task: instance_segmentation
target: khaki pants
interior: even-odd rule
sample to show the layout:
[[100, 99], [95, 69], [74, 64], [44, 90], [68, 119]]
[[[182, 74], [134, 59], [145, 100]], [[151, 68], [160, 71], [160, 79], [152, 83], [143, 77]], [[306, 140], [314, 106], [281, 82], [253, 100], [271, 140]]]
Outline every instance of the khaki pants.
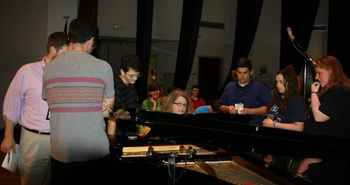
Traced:
[[50, 154], [51, 150], [50, 143], [50, 135], [44, 135], [31, 132], [26, 130], [27, 129], [22, 128], [21, 131], [20, 145], [19, 150], [21, 151], [16, 151], [20, 154], [18, 167], [20, 171], [21, 181], [21, 185], [40, 185], [44, 184], [49, 185], [50, 183]]

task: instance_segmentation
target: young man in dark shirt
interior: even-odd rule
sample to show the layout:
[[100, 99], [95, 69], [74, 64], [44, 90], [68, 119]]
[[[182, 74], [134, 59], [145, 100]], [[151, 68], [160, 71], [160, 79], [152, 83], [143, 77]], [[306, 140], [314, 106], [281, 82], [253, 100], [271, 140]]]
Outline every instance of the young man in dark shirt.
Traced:
[[[114, 111], [118, 119], [119, 118], [125, 119], [129, 117], [130, 113], [126, 111], [129, 108], [135, 108], [135, 101], [136, 97], [134, 87], [137, 80], [142, 74], [140, 71], [141, 62], [138, 56], [134, 54], [128, 54], [121, 58], [121, 64], [120, 75], [116, 78], [115, 83], [115, 98]], [[108, 122], [107, 133], [110, 139], [114, 139], [116, 128], [116, 121], [114, 118], [110, 118]]]
[[245, 58], [240, 58], [237, 62], [237, 66], [236, 70], [237, 76], [237, 81], [227, 86], [222, 95], [219, 101], [219, 105], [222, 112], [231, 114], [252, 115], [252, 119], [250, 123], [254, 125], [262, 125], [263, 118], [262, 114], [266, 113], [266, 109], [271, 99], [271, 95], [267, 87], [260, 82], [256, 81], [251, 77], [253, 73], [252, 67], [253, 69], [252, 63], [249, 59]]

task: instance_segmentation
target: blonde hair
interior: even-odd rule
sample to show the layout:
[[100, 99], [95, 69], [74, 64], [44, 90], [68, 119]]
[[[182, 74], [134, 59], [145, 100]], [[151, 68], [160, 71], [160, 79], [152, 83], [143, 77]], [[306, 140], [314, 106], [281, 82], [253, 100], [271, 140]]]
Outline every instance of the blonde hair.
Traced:
[[187, 102], [187, 106], [186, 109], [185, 114], [194, 112], [193, 111], [192, 104], [189, 98], [189, 96], [187, 92], [182, 90], [174, 90], [167, 96], [164, 102], [161, 107], [161, 111], [164, 112], [172, 113], [172, 109], [174, 101], [179, 97], [181, 97], [185, 98]]

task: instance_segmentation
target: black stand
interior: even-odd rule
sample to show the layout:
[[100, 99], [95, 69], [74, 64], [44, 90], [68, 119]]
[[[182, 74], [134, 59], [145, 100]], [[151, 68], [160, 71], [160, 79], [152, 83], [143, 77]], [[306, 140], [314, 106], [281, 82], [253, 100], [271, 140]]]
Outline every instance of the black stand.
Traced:
[[305, 59], [304, 60], [303, 78], [303, 95], [306, 100], [307, 98], [307, 68], [307, 64], [310, 63], [311, 63], [311, 67], [314, 68], [314, 64], [316, 63], [312, 60], [311, 56], [309, 56], [306, 52], [299, 44], [295, 39], [294, 36], [290, 38], [292, 39], [291, 40], [293, 45], [297, 51], [303, 55]]
[[176, 175], [175, 177], [176, 167], [176, 157], [178, 156], [177, 153], [170, 152], [172, 153], [169, 154], [168, 161], [168, 165], [170, 180], [170, 185], [175, 185], [176, 181]]
[[[176, 181], [178, 181], [186, 169], [187, 159], [191, 159], [196, 153], [197, 151], [190, 146], [189, 146], [187, 150], [186, 149], [185, 162], [185, 166], [178, 178], [176, 178], [176, 157], [178, 157], [178, 153], [176, 152], [171, 152], [167, 155], [165, 156], [163, 156], [168, 158], [168, 172], [170, 177], [170, 181], [169, 184], [171, 185], [175, 185]], [[152, 158], [158, 158], [163, 155], [159, 154], [158, 154], [154, 151], [153, 147], [149, 146], [148, 151], [146, 154], [147, 157]], [[182, 145], [181, 148], [184, 148]]]

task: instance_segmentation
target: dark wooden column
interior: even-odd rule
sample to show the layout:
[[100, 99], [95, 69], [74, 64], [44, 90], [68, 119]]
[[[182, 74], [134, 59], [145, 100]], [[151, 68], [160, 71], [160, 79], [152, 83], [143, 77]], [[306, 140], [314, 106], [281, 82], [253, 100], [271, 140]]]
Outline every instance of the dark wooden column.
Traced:
[[257, 28], [260, 18], [260, 16], [263, 4], [263, 0], [238, 0], [237, 5], [237, 9], [236, 28], [234, 46], [231, 67], [228, 73], [225, 81], [222, 87], [221, 86], [220, 94], [222, 94], [227, 85], [231, 80], [231, 70], [235, 69], [236, 67], [237, 60], [243, 57], [248, 57], [255, 37]]
[[180, 36], [176, 66], [174, 78], [174, 86], [178, 87], [185, 90], [191, 73], [193, 62], [197, 44], [199, 30], [202, 10], [203, 0], [183, 0], [183, 9]]
[[[294, 35], [296, 40], [305, 51], [307, 51], [312, 33], [317, 13], [320, 0], [311, 0], [307, 1], [299, 0], [282, 0], [281, 29], [281, 38], [280, 61], [280, 68], [282, 69], [286, 66], [291, 64], [299, 75], [302, 81], [302, 89], [301, 94], [306, 95], [305, 99], [307, 100], [310, 90], [310, 86], [313, 81], [313, 72], [314, 72], [312, 64], [309, 62], [305, 62], [305, 57], [300, 53], [296, 50], [288, 36], [287, 31], [286, 32], [287, 27], [291, 27], [293, 35]], [[304, 72], [306, 72], [305, 80], [306, 84], [304, 82]], [[307, 69], [304, 71], [305, 67]], [[306, 88], [304, 89], [304, 84]]]
[[80, 0], [79, 3], [78, 14], [78, 18], [79, 18], [91, 21], [97, 25], [97, 21], [98, 7], [98, 0]]
[[137, 9], [137, 40], [136, 53], [140, 58], [142, 63], [141, 66], [141, 71], [144, 75], [137, 81], [137, 90], [139, 99], [139, 103], [143, 101], [147, 98], [148, 86], [148, 74], [150, 54], [152, 30], [153, 11], [153, 7], [154, 1], [152, 0], [138, 0]]
[[350, 58], [349, 54], [350, 48], [350, 23], [349, 25], [350, 19], [350, 10], [349, 12], [350, 1], [344, 0], [339, 0], [337, 1], [329, 1], [329, 15], [328, 38], [328, 54], [333, 56], [337, 58], [341, 63], [344, 71], [349, 78], [350, 74], [350, 62], [349, 64]]

